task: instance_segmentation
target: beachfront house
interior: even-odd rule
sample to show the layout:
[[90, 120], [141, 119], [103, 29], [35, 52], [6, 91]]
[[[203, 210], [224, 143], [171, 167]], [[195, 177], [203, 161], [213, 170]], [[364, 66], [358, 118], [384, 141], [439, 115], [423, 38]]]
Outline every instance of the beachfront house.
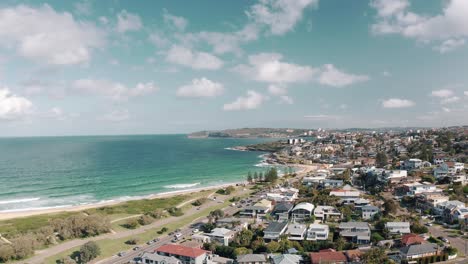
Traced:
[[263, 217], [272, 210], [272, 202], [268, 200], [264, 199], [263, 199], [251, 206], [246, 206], [248, 207], [243, 208], [239, 214], [241, 217], [245, 217], [258, 218]]
[[312, 213], [314, 209], [314, 205], [310, 203], [304, 202], [297, 204], [292, 210], [291, 212], [293, 221], [299, 221], [297, 222], [308, 220], [312, 214]]
[[340, 211], [334, 207], [332, 206], [320, 206], [322, 205], [315, 207], [314, 213], [315, 219], [323, 222], [330, 221], [336, 221], [341, 219], [342, 215]]
[[204, 264], [211, 263], [211, 259], [212, 255], [210, 251], [199, 249], [201, 248], [193, 248], [185, 246], [173, 244], [167, 244], [162, 246], [155, 249], [155, 253], [159, 255], [169, 257], [173, 257], [179, 260], [183, 264]]
[[230, 241], [232, 241], [235, 235], [235, 232], [231, 230], [224, 228], [215, 228], [210, 232], [205, 235], [211, 238], [211, 241], [215, 241], [224, 245], [224, 246], [228, 246]]
[[350, 241], [354, 243], [361, 244], [369, 244], [370, 242], [370, 237], [371, 233], [369, 224], [365, 222], [342, 222], [339, 226], [340, 234], [341, 236]]
[[374, 218], [374, 216], [380, 212], [380, 210], [378, 207], [370, 205], [366, 205], [361, 208], [362, 214], [362, 219], [366, 220], [370, 220]]
[[308, 229], [307, 232], [307, 236], [306, 240], [316, 241], [319, 240], [327, 240], [329, 236], [329, 227], [328, 225], [316, 224], [311, 224]]
[[268, 226], [268, 227], [263, 230], [264, 234], [264, 239], [267, 240], [271, 241], [274, 240], [279, 240], [280, 236], [285, 233], [285, 232], [287, 228], [288, 224], [287, 222], [270, 222]]
[[410, 227], [410, 223], [408, 222], [389, 222], [385, 223], [385, 225], [386, 230], [391, 234], [407, 234], [411, 233]]
[[321, 250], [317, 252], [310, 253], [311, 264], [323, 264], [327, 263], [328, 264], [345, 264], [347, 263], [347, 259], [346, 255], [342, 252], [338, 252], [332, 249], [327, 249], [329, 250]]
[[289, 224], [287, 230], [286, 234], [288, 235], [288, 239], [291, 240], [297, 240], [301, 241], [304, 240], [306, 233], [307, 229], [306, 225], [295, 223], [291, 223], [293, 224]]
[[140, 254], [141, 263], [148, 264], [163, 264], [161, 263], [168, 264], [182, 264], [182, 262], [176, 258], [171, 256], [170, 257], [157, 254], [158, 253], [144, 252], [141, 256]]

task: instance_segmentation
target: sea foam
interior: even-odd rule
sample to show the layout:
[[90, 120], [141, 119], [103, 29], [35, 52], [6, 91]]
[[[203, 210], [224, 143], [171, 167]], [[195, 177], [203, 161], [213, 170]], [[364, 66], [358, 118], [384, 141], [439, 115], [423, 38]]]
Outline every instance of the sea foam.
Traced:
[[194, 187], [201, 184], [199, 183], [201, 182], [196, 182], [198, 183], [186, 184], [178, 184], [168, 185], [164, 186], [164, 188], [171, 189], [182, 189]]
[[0, 201], [0, 204], [4, 204], [21, 203], [30, 202], [40, 200], [40, 198], [39, 197], [36, 197], [32, 198], [22, 198], [18, 199], [6, 200]]

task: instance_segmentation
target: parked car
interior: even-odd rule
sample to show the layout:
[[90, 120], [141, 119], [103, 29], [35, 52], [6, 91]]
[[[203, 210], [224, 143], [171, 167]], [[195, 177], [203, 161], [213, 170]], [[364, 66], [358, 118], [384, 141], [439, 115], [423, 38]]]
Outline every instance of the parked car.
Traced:
[[429, 223], [424, 224], [429, 227], [432, 226], [433, 226], [433, 224], [428, 222]]
[[136, 247], [134, 247], [133, 250], [136, 251], [140, 249], [140, 247], [138, 246]]
[[127, 252], [119, 252], [117, 255], [120, 257], [124, 256], [126, 253]]
[[447, 238], [443, 237], [438, 237], [438, 239], [442, 240], [444, 242], [449, 243], [450, 242]]
[[199, 229], [195, 228], [193, 231], [193, 233], [198, 233], [199, 231]]

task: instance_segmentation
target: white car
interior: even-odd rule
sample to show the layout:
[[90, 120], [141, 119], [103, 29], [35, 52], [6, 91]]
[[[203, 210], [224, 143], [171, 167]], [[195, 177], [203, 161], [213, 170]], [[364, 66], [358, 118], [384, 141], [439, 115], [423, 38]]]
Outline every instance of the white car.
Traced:
[[175, 236], [177, 238], [179, 238], [183, 235], [180, 233], [176, 233]]
[[199, 231], [199, 229], [195, 229], [194, 228], [193, 233], [198, 233]]

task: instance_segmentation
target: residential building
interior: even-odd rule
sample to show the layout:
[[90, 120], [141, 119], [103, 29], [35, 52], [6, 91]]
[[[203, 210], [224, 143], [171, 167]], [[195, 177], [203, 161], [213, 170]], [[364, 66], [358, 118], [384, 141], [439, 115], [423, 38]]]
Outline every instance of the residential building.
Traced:
[[321, 250], [317, 252], [310, 253], [311, 264], [345, 264], [347, 263], [347, 259], [346, 255], [342, 252], [338, 252], [332, 249], [328, 249], [330, 250]]
[[339, 197], [343, 203], [348, 203], [346, 204], [354, 203], [360, 196], [360, 191], [357, 190], [353, 188], [348, 185], [347, 185], [340, 189], [331, 190], [330, 195], [333, 195]]
[[410, 227], [410, 223], [408, 222], [387, 222], [386, 224], [385, 222], [385, 227], [391, 235], [392, 234], [407, 234], [411, 233]]
[[339, 220], [342, 218], [342, 214], [339, 210], [332, 206], [317, 206], [314, 211], [314, 215], [316, 219], [317, 220], [321, 220], [322, 222]]
[[335, 180], [331, 179], [327, 179], [323, 181], [323, 187], [328, 188], [339, 188], [343, 186], [343, 180]]
[[404, 162], [404, 168], [408, 170], [413, 170], [421, 168], [422, 166], [423, 161], [419, 159], [410, 159], [405, 161]]
[[294, 254], [280, 254], [278, 255], [273, 255], [271, 258], [271, 263], [274, 264], [300, 264], [303, 260], [302, 256]]
[[211, 252], [209, 251], [203, 250], [199, 248], [194, 248], [173, 244], [167, 244], [155, 249], [155, 253], [163, 256], [172, 257], [176, 258], [181, 261], [182, 264], [206, 264], [211, 261]]
[[370, 220], [374, 218], [374, 216], [380, 212], [380, 210], [378, 207], [370, 205], [366, 205], [361, 208], [362, 214], [362, 218], [365, 220]]
[[293, 208], [293, 204], [286, 202], [281, 202], [276, 204], [272, 212], [272, 216], [278, 221], [288, 221], [289, 219], [290, 214]]
[[294, 221], [303, 221], [309, 219], [314, 209], [314, 205], [310, 203], [304, 202], [298, 204], [292, 209], [291, 213], [293, 222]]
[[353, 243], [362, 244], [369, 244], [370, 242], [370, 237], [371, 233], [369, 224], [365, 222], [342, 222], [339, 226], [340, 231], [340, 235], [348, 240], [352, 241]]
[[306, 225], [302, 224], [294, 223], [290, 224], [289, 223], [286, 233], [288, 236], [289, 241], [290, 240], [299, 240], [301, 241], [305, 239], [305, 237], [307, 229]]
[[244, 219], [240, 218], [229, 217], [225, 218], [221, 218], [216, 221], [216, 227], [232, 228], [233, 229], [237, 231], [241, 230], [248, 227], [249, 222]]
[[236, 263], [241, 264], [264, 264], [268, 263], [266, 258], [265, 255], [261, 254], [244, 254], [246, 255], [241, 255], [237, 256], [237, 258]]
[[272, 210], [272, 202], [268, 200], [264, 199], [263, 199], [251, 206], [248, 206], [243, 209], [239, 214], [240, 216], [256, 218], [254, 217], [263, 217]]
[[224, 228], [215, 228], [210, 232], [212, 233], [205, 234], [212, 239], [211, 240], [211, 241], [215, 241], [222, 244], [226, 246], [228, 246], [230, 241], [232, 241], [235, 235], [235, 232], [231, 230]]
[[382, 180], [386, 182], [390, 182], [393, 183], [395, 182], [399, 182], [404, 179], [407, 178], [407, 171], [405, 170], [386, 170], [382, 175]]
[[346, 256], [348, 261], [348, 264], [358, 264], [362, 263], [361, 260], [362, 257], [364, 253], [360, 250], [359, 249], [355, 249], [353, 250], [346, 250], [345, 253]]
[[141, 259], [141, 263], [148, 264], [181, 264], [181, 261], [174, 257], [170, 257], [157, 254], [155, 253], [145, 252], [140, 256]]
[[316, 224], [311, 224], [308, 229], [307, 232], [307, 236], [306, 240], [310, 240], [314, 241], [321, 240], [327, 240], [329, 236], [329, 227], [328, 225]]
[[425, 243], [425, 242], [424, 238], [417, 234], [404, 234], [401, 239], [401, 243], [403, 246], [407, 246], [415, 244], [421, 244]]
[[437, 255], [440, 253], [440, 249], [439, 249], [438, 245], [431, 243], [427, 243], [423, 244], [415, 244], [404, 247], [400, 249], [401, 258], [407, 261], [413, 261], [420, 258], [429, 257]]
[[279, 240], [280, 236], [285, 233], [286, 229], [287, 229], [288, 223], [286, 222], [270, 222], [267, 228], [264, 229], [264, 239], [267, 240]]
[[433, 211], [436, 206], [441, 203], [449, 201], [449, 197], [441, 193], [423, 193], [415, 196], [416, 200], [416, 207], [422, 210], [428, 210]]

